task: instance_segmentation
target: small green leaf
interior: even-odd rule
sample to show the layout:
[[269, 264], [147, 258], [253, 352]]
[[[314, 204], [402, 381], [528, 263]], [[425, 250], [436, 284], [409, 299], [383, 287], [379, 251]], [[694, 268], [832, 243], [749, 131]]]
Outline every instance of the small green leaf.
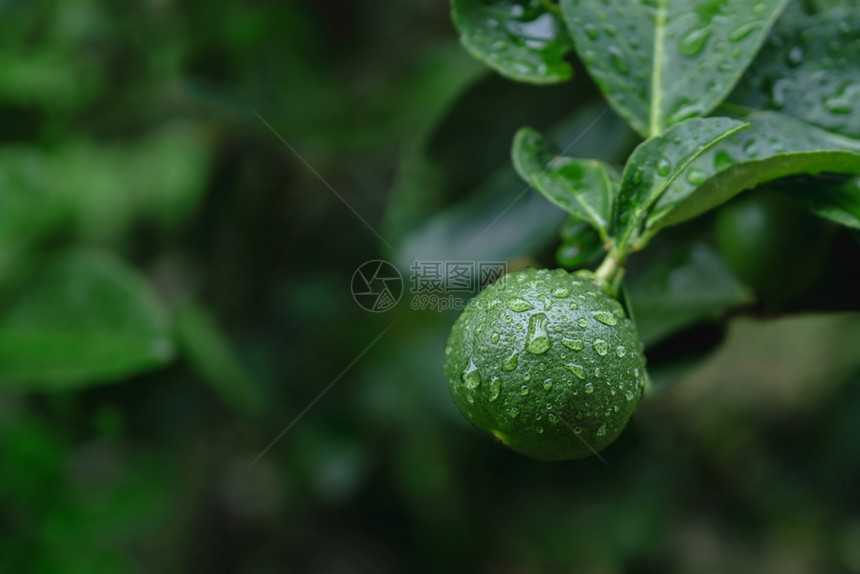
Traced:
[[649, 216], [647, 227], [649, 236], [664, 227], [688, 220], [724, 202], [744, 190], [753, 188], [762, 183], [791, 175], [827, 172], [851, 174], [860, 172], [860, 143], [833, 135], [796, 120], [771, 112], [762, 112], [750, 115], [750, 129], [733, 135], [693, 162], [665, 193]]
[[747, 126], [743, 122], [727, 118], [694, 118], [673, 126], [661, 135], [650, 138], [638, 146], [631, 156], [624, 171], [615, 210], [615, 236], [619, 238], [617, 244], [620, 249], [625, 250], [637, 241], [642, 227], [651, 210], [677, 178], [695, 159], [705, 153], [719, 142]]
[[786, 190], [780, 190], [804, 204], [812, 211], [819, 216], [851, 228], [860, 230], [860, 176], [846, 181], [837, 182], [818, 180], [805, 181]]
[[452, 0], [452, 15], [463, 45], [472, 54], [506, 77], [519, 81], [541, 84], [558, 83], [569, 79], [572, 75], [572, 66], [564, 60], [564, 56], [574, 48], [559, 14], [544, 2], [537, 0]]
[[698, 242], [664, 249], [656, 249], [649, 255], [643, 254], [647, 261], [639, 260], [630, 271], [630, 276], [626, 284], [636, 319], [637, 330], [643, 343], [650, 346], [669, 336], [706, 318], [718, 316], [732, 307], [751, 302], [752, 294], [740, 284], [726, 265], [708, 245]]
[[719, 104], [732, 89], [755, 55], [787, 0], [763, 0], [752, 4], [744, 0], [701, 0], [693, 2], [681, 0], [561, 0], [560, 5], [579, 54], [592, 76], [615, 108], [644, 137], [658, 135], [667, 127], [689, 118], [706, 115]]
[[166, 364], [173, 357], [174, 351], [165, 312], [149, 286], [132, 268], [104, 253], [80, 251], [64, 255], [51, 262], [26, 284], [18, 296], [0, 314], [0, 381], [6, 385], [45, 389], [71, 389], [94, 383], [116, 380]]
[[547, 153], [544, 141], [540, 134], [531, 128], [523, 128], [515, 135], [512, 153], [514, 166], [521, 177], [553, 203], [569, 213], [591, 224], [600, 234], [604, 241], [608, 241], [608, 227], [610, 222], [614, 196], [617, 189], [617, 177], [613, 177], [605, 165], [599, 161], [587, 159], [577, 159], [561, 156], [553, 156]]
[[828, 130], [847, 136], [860, 138], [860, 72], [857, 67], [860, 60], [860, 13], [856, 6], [831, 6], [820, 12], [810, 13], [798, 2], [790, 5], [776, 23], [770, 36], [761, 51], [728, 100], [731, 104], [753, 109], [765, 109], [776, 110]]

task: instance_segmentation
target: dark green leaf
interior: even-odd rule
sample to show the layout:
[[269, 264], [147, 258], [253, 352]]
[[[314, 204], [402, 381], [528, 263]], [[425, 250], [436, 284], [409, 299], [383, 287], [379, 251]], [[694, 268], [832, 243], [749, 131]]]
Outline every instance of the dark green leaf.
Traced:
[[860, 172], [860, 143], [833, 135], [793, 119], [771, 112], [762, 112], [749, 116], [750, 129], [736, 134], [722, 142], [695, 161], [686, 169], [683, 177], [677, 178], [660, 200], [650, 216], [647, 225], [649, 235], [664, 227], [688, 220], [726, 201], [741, 191], [753, 188], [762, 183], [790, 175], [826, 172], [851, 174]]
[[626, 0], [561, 0], [561, 7], [578, 52], [593, 77], [617, 110], [645, 137], [659, 134], [667, 127], [689, 118], [707, 114], [725, 98], [752, 60], [771, 26], [787, 0], [765, 0], [752, 4], [743, 0], [649, 0], [633, 2]]
[[820, 216], [845, 226], [860, 230], [860, 176], [846, 181], [836, 182], [821, 180], [804, 181], [802, 185], [793, 186], [783, 192], [805, 204], [812, 211]]
[[688, 165], [719, 142], [744, 128], [746, 123], [727, 118], [694, 118], [673, 126], [660, 135], [650, 138], [638, 146], [629, 159], [622, 178], [621, 188], [616, 203], [614, 232], [620, 248], [625, 249], [637, 241], [641, 229], [649, 212]]
[[790, 5], [774, 26], [773, 31], [761, 51], [728, 100], [732, 104], [748, 108], [777, 110], [828, 130], [848, 136], [860, 138], [860, 22], [860, 6], [831, 6], [818, 13], [807, 13], [799, 1]]
[[640, 339], [647, 345], [651, 345], [680, 330], [707, 318], [715, 317], [732, 307], [750, 302], [753, 297], [735, 278], [725, 264], [709, 246], [703, 243], [693, 243], [671, 249], [667, 252], [657, 251], [648, 261], [647, 265], [640, 264], [641, 273], [634, 273], [635, 269], [631, 269], [631, 276], [626, 284], [631, 301]]
[[92, 383], [115, 380], [168, 363], [174, 353], [166, 314], [150, 288], [134, 270], [109, 255], [97, 252], [74, 252], [52, 261], [25, 285], [19, 296], [0, 314], [0, 381], [5, 384], [48, 389], [69, 389]]
[[567, 80], [572, 76], [572, 67], [563, 58], [572, 48], [572, 42], [558, 13], [539, 0], [452, 0], [452, 15], [464, 47], [475, 56], [503, 75], [515, 80], [540, 84], [555, 83]]
[[552, 202], [570, 214], [590, 223], [600, 234], [604, 241], [608, 241], [608, 228], [611, 218], [613, 199], [617, 189], [617, 177], [613, 178], [606, 166], [599, 161], [550, 155], [547, 151], [542, 136], [533, 129], [523, 128], [515, 135], [512, 153], [514, 166], [521, 177]]

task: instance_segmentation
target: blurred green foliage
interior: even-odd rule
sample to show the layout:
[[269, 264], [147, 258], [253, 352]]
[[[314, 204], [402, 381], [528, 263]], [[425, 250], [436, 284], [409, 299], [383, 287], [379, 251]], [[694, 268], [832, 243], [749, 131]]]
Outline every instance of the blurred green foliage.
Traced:
[[[355, 306], [348, 289], [355, 267], [383, 255], [407, 268], [412, 259], [489, 260], [554, 267], [557, 248], [572, 239], [561, 212], [519, 181], [509, 164], [509, 144], [520, 125], [533, 125], [575, 156], [619, 164], [638, 141], [620, 118], [606, 108], [579, 62], [572, 57], [574, 84], [519, 86], [490, 73], [461, 49], [445, 2], [386, 0], [182, 3], [172, 0], [0, 0], [0, 289], [0, 573], [226, 572], [846, 572], [860, 570], [860, 359], [860, 242], [846, 230], [827, 229], [828, 254], [800, 290], [773, 300], [742, 285], [715, 249], [713, 217], [706, 216], [665, 232], [629, 269], [629, 299], [647, 336], [650, 374], [659, 393], [643, 405], [630, 429], [599, 459], [545, 465], [509, 453], [470, 430], [449, 399], [441, 370], [443, 344], [455, 314], [410, 310], [406, 300], [388, 314], [372, 315]], [[392, 245], [388, 250], [255, 115], [259, 114]], [[803, 196], [811, 180], [781, 181], [778, 191]], [[259, 454], [302, 412], [303, 416], [256, 463]], [[303, 411], [336, 378], [337, 382], [309, 411]]]

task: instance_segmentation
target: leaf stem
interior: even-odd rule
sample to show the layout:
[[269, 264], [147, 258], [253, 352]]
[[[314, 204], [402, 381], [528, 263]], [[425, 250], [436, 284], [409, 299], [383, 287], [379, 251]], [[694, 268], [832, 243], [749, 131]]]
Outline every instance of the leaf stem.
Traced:
[[617, 252], [614, 250], [609, 253], [595, 272], [595, 276], [600, 280], [604, 282], [608, 285], [611, 285], [617, 273], [622, 269], [621, 265], [621, 261], [618, 256]]

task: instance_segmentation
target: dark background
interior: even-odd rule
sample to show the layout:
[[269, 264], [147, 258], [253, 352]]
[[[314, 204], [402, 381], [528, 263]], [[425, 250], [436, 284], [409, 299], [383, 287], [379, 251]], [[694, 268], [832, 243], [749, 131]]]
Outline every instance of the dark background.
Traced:
[[[10, 170], [31, 165], [43, 188], [59, 197], [16, 227], [0, 218], [0, 300], [19, 270], [72, 246], [109, 251], [139, 270], [170, 311], [179, 351], [171, 363], [144, 373], [49, 390], [0, 382], [0, 571], [73, 574], [128, 572], [360, 573], [411, 572], [771, 572], [788, 573], [860, 571], [860, 327], [858, 311], [858, 242], [850, 233], [826, 225], [810, 271], [786, 276], [784, 292], [758, 293], [731, 280], [720, 302], [696, 300], [698, 271], [662, 270], [656, 262], [702, 245], [722, 274], [709, 216], [673, 231], [630, 264], [631, 285], [639, 278], [642, 322], [651, 321], [648, 352], [655, 388], [621, 438], [598, 459], [540, 464], [507, 451], [472, 430], [450, 401], [441, 369], [445, 337], [457, 313], [411, 310], [408, 287], [397, 309], [376, 315], [360, 309], [350, 294], [351, 275], [362, 262], [383, 257], [407, 268], [412, 259], [507, 261], [509, 266], [554, 266], [561, 214], [519, 181], [507, 165], [511, 137], [521, 125], [554, 130], [561, 142], [573, 140], [605, 107], [580, 66], [573, 82], [555, 87], [525, 87], [497, 77], [459, 47], [444, 0], [261, 1], [0, 1], [0, 213]], [[580, 152], [620, 164], [637, 140], [610, 111], [579, 142]], [[667, 327], [679, 303], [646, 287], [674, 283], [698, 305], [694, 318]], [[260, 452], [336, 379], [329, 391], [259, 459]], [[781, 269], [800, 268], [798, 256], [790, 256]]]

